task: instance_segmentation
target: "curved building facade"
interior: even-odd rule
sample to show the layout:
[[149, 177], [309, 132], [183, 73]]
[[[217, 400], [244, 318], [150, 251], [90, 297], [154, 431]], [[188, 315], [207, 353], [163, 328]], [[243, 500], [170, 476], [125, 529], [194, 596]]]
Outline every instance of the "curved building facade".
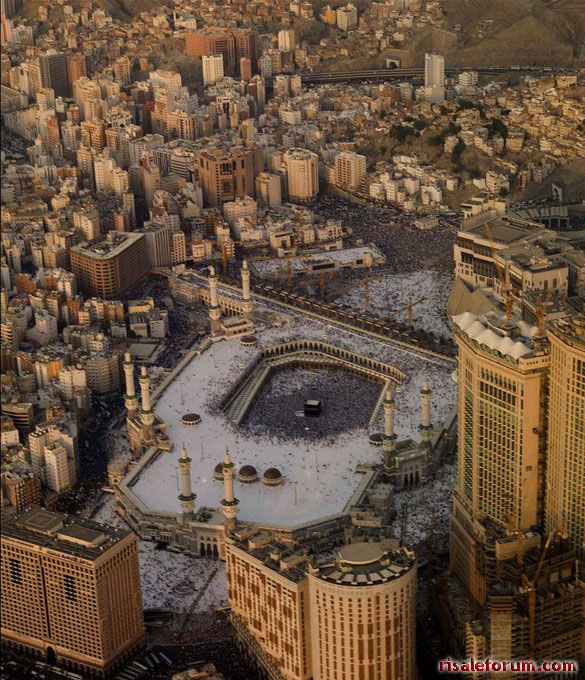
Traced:
[[318, 156], [313, 152], [303, 149], [293, 149], [287, 150], [283, 156], [283, 161], [287, 171], [288, 191], [289, 199], [293, 201], [303, 202], [310, 202], [317, 198], [319, 187], [318, 164]]
[[312, 648], [320, 653], [313, 656], [313, 679], [318, 680], [407, 680], [416, 678], [415, 633], [416, 561], [413, 553], [403, 548], [390, 548], [375, 542], [348, 544], [340, 549], [335, 563], [309, 571]]

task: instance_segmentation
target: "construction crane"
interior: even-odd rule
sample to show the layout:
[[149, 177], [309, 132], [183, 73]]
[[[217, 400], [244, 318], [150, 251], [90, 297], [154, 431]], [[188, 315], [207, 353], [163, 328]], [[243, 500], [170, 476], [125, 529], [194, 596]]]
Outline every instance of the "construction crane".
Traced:
[[563, 284], [563, 280], [560, 276], [558, 289], [554, 289], [549, 287], [543, 300], [541, 295], [538, 297], [536, 306], [535, 313], [537, 319], [538, 331], [539, 336], [543, 337], [545, 333], [545, 328], [547, 313], [547, 307], [555, 292], [562, 288]]
[[256, 257], [255, 256], [254, 261], [262, 261], [277, 260], [281, 260], [286, 258], [286, 271], [285, 275], [287, 287], [292, 289], [293, 277], [293, 267], [292, 262], [295, 255], [294, 253], [287, 253], [285, 256], [275, 255]]
[[537, 320], [538, 330], [538, 336], [543, 337], [545, 333], [546, 313], [546, 309], [550, 300], [552, 296], [552, 288], [550, 288], [543, 302], [542, 297], [543, 296], [539, 296], [537, 302], [535, 312]]
[[319, 283], [320, 297], [323, 298], [325, 297], [326, 287], [326, 278], [331, 278], [335, 272], [321, 272], [317, 278], [308, 279], [302, 283], [308, 287], [314, 284]]
[[368, 276], [364, 279], [360, 279], [332, 292], [327, 298], [328, 299], [342, 295], [353, 289], [362, 285], [364, 286], [364, 311], [369, 314], [370, 308], [370, 285], [372, 281], [380, 280], [383, 275], [379, 275], [375, 276]]
[[496, 256], [497, 252], [493, 233], [487, 222], [485, 225], [486, 233], [490, 242], [490, 249], [493, 262], [496, 269], [497, 275], [505, 302], [506, 318], [506, 322], [509, 323], [511, 318], [512, 306], [512, 292], [509, 277], [509, 266], [506, 261], [505, 271], [504, 271], [497, 260]]
[[413, 302], [410, 302], [405, 306], [396, 310], [392, 314], [397, 315], [405, 311], [407, 312], [408, 327], [413, 327], [413, 307], [427, 300], [423, 297]]
[[[522, 575], [523, 585], [525, 590], [528, 594], [529, 641], [529, 653], [532, 658], [535, 650], [536, 632], [536, 601], [537, 593], [536, 591], [538, 582], [548, 551], [553, 540], [557, 537], [563, 537], [563, 530], [562, 527], [551, 532], [547, 538], [545, 545], [540, 555], [533, 578], [529, 580], [525, 573]], [[533, 674], [531, 671], [531, 678]]]

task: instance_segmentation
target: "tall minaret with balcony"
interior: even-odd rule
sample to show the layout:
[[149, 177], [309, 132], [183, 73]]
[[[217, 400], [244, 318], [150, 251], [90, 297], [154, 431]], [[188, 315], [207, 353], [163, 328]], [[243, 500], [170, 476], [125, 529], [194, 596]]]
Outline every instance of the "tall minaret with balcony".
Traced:
[[191, 460], [184, 445], [183, 445], [179, 459], [180, 475], [181, 480], [180, 485], [181, 492], [178, 497], [180, 504], [180, 513], [181, 521], [185, 521], [193, 516], [196, 496], [192, 491], [191, 480]]
[[431, 392], [428, 379], [426, 377], [423, 381], [421, 392], [421, 422], [420, 426], [421, 436], [421, 444], [426, 447], [430, 447], [431, 443], [432, 426], [430, 416], [430, 410]]
[[234, 465], [232, 461], [228, 450], [226, 450], [225, 458], [222, 468], [224, 483], [224, 498], [221, 502], [223, 513], [225, 517], [225, 530], [228, 532], [235, 530], [237, 519], [237, 508], [239, 501], [234, 496]]
[[397, 436], [395, 432], [395, 404], [391, 386], [389, 384], [386, 389], [383, 405], [384, 413], [384, 429], [383, 448], [382, 455], [384, 468], [388, 472], [392, 471], [396, 463], [395, 458], [396, 442]]
[[138, 400], [136, 394], [134, 375], [134, 366], [129, 352], [126, 352], [124, 356], [124, 363], [123, 365], [125, 377], [125, 395], [124, 400], [128, 418], [136, 415], [138, 411]]
[[253, 314], [253, 310], [251, 297], [250, 278], [250, 271], [247, 260], [244, 260], [241, 270], [242, 290], [242, 298], [243, 302], [242, 307], [243, 316], [248, 320], [252, 320]]
[[212, 335], [218, 335], [220, 332], [220, 327], [221, 309], [219, 305], [218, 290], [218, 281], [215, 268], [211, 266], [208, 280], [209, 284], [210, 299], [209, 316]]
[[140, 416], [142, 424], [143, 434], [143, 443], [148, 444], [154, 441], [154, 425], [155, 415], [151, 407], [150, 392], [150, 380], [147, 372], [147, 368], [144, 364], [141, 369], [141, 374], [139, 380], [141, 391], [141, 405]]

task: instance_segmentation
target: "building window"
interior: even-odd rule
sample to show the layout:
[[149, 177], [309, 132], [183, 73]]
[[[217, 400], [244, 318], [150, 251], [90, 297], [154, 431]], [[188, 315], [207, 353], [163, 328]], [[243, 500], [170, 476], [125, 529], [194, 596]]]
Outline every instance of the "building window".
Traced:
[[77, 602], [76, 588], [75, 581], [73, 576], [65, 573], [64, 577], [64, 581], [65, 595], [66, 599], [73, 602]]
[[12, 558], [9, 561], [10, 573], [11, 581], [16, 584], [22, 585], [22, 572], [21, 565], [20, 561]]

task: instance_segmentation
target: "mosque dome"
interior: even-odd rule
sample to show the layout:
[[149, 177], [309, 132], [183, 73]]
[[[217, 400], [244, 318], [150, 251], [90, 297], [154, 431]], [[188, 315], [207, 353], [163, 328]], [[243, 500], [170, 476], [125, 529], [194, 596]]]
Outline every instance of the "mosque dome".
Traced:
[[201, 422], [201, 418], [199, 414], [195, 413], [187, 413], [182, 416], [181, 420], [184, 425], [191, 426], [195, 425]]
[[256, 468], [251, 465], [245, 465], [240, 468], [238, 476], [238, 481], [244, 483], [250, 483], [254, 482], [258, 480], [258, 474]]
[[274, 486], [281, 485], [283, 481], [282, 473], [275, 467], [271, 467], [266, 470], [263, 475], [262, 480], [262, 484], [269, 486]]

